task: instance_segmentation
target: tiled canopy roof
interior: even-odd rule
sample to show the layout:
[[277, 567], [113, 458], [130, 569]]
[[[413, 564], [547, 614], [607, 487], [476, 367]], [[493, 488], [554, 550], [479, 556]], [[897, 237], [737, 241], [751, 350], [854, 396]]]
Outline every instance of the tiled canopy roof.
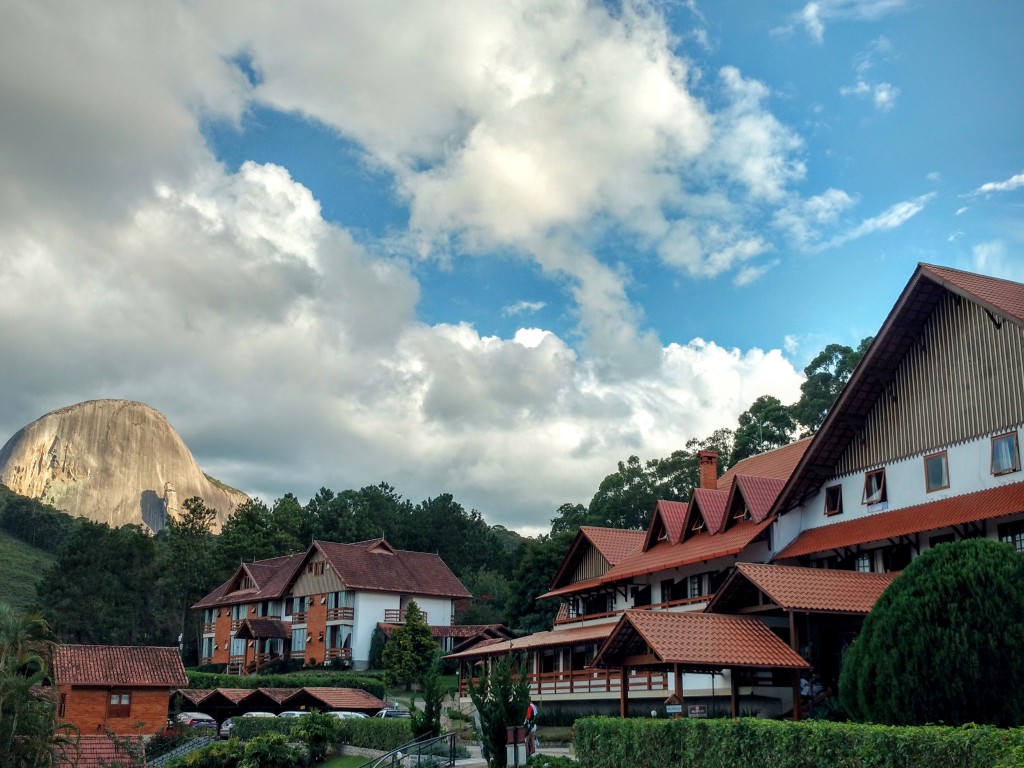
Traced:
[[179, 687], [185, 685], [187, 681], [178, 648], [170, 647], [75, 645], [63, 645], [58, 647], [53, 664], [53, 673], [57, 684], [139, 687]]
[[995, 314], [1024, 327], [1024, 284], [919, 263], [916, 270], [852, 375], [826, 416], [814, 439], [812, 448], [804, 454], [780, 496], [773, 511], [783, 513], [797, 505], [832, 475], [835, 465], [874, 405], [892, 380], [899, 365], [918, 336], [922, 325], [948, 291], [979, 304]]
[[555, 647], [604, 640], [613, 628], [615, 624], [607, 623], [562, 630], [545, 631], [508, 641], [496, 640], [492, 642], [475, 646], [467, 650], [445, 656], [449, 659], [474, 658], [502, 655], [510, 652], [521, 651], [539, 647]]
[[590, 526], [581, 526], [580, 530], [592, 544], [597, 551], [613, 566], [640, 546], [644, 538], [644, 531], [605, 528]]
[[335, 710], [378, 710], [386, 707], [386, 702], [361, 689], [348, 688], [306, 687], [289, 696], [281, 703], [287, 707], [296, 707], [304, 703], [307, 707]]
[[[688, 519], [692, 521], [698, 510], [705, 524], [705, 530], [710, 533], [719, 533], [724, 529], [726, 506], [729, 496], [728, 491], [706, 488], [699, 488], [694, 490], [690, 510], [691, 514]], [[690, 531], [683, 531], [684, 538], [692, 535]], [[688, 524], [693, 526], [693, 521]]]
[[278, 619], [270, 618], [246, 618], [236, 631], [234, 637], [238, 639], [253, 639], [258, 638], [281, 639], [290, 639], [291, 635], [290, 628], [285, 627], [283, 622]]
[[772, 604], [784, 611], [828, 613], [868, 614], [883, 591], [899, 574], [895, 573], [869, 573], [764, 564], [739, 563], [704, 611], [711, 613], [734, 613], [740, 609], [760, 605], [759, 592], [764, 594]]
[[395, 550], [382, 539], [350, 544], [316, 541], [313, 546], [319, 549], [345, 585], [350, 589], [426, 595], [457, 598], [470, 598], [471, 594], [437, 554], [430, 553]]
[[787, 480], [811, 444], [811, 438], [805, 438], [784, 446], [739, 461], [719, 478], [717, 486], [719, 490], [730, 490], [735, 479], [740, 475]]
[[674, 664], [701, 669], [720, 669], [736, 667], [804, 669], [810, 666], [762, 622], [754, 618], [701, 613], [677, 613], [646, 611], [626, 611], [597, 653], [593, 666], [620, 667], [632, 656], [654, 655], [654, 662], [647, 665]]
[[736, 478], [736, 482], [730, 495], [730, 507], [738, 503], [745, 503], [751, 514], [753, 522], [761, 522], [769, 516], [773, 505], [785, 484], [785, 479], [758, 477], [741, 475]]
[[[648, 549], [655, 545], [661, 538], [663, 533], [670, 543], [678, 543], [682, 535], [689, 507], [687, 503], [667, 500], [657, 500], [645, 537], [643, 541], [643, 548]], [[626, 551], [623, 555], [630, 553]]]
[[144, 742], [141, 737], [135, 736], [116, 737], [116, 740], [107, 735], [84, 734], [78, 737], [77, 745], [70, 745], [63, 750], [63, 757], [58, 764], [63, 768], [100, 768], [104, 766], [135, 764], [135, 754], [142, 750]]
[[882, 541], [1003, 516], [1024, 511], [1024, 483], [1013, 484], [872, 515], [852, 520], [805, 530], [792, 542], [776, 555], [775, 559], [780, 560], [855, 546], [871, 542]]
[[540, 595], [535, 599], [544, 599], [562, 596], [568, 594], [575, 594], [604, 589], [606, 591], [611, 589], [604, 577], [597, 577], [571, 583]]

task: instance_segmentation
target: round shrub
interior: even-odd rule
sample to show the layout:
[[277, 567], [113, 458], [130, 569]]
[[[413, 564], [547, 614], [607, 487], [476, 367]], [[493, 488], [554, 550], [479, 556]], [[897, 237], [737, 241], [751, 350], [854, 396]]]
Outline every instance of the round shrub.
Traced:
[[865, 621], [861, 633], [844, 655], [840, 683], [840, 698], [845, 709], [855, 719], [893, 725], [940, 723], [958, 725], [971, 722], [1007, 726], [1024, 723], [1024, 560], [1010, 545], [986, 539], [973, 539], [938, 546], [924, 552], [886, 589]]

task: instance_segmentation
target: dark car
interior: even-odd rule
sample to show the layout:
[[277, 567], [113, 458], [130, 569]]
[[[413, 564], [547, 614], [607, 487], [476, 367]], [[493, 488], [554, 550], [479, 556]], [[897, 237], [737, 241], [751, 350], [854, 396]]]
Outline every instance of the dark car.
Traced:
[[375, 717], [380, 718], [411, 718], [411, 714], [408, 710], [396, 708], [385, 708], [376, 713]]

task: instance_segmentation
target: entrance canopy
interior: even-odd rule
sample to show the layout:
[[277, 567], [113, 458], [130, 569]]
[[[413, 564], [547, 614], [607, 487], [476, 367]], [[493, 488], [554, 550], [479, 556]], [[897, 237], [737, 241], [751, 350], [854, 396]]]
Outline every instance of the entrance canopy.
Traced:
[[236, 639], [290, 639], [290, 629], [286, 628], [280, 620], [269, 618], [255, 618], [244, 620], [234, 635]]

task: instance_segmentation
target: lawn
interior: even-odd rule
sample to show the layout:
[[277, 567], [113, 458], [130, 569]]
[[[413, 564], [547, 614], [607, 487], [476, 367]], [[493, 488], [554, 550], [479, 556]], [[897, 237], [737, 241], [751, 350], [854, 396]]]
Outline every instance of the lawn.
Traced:
[[348, 756], [338, 757], [321, 764], [319, 768], [357, 768], [367, 762], [368, 758], [354, 755]]

